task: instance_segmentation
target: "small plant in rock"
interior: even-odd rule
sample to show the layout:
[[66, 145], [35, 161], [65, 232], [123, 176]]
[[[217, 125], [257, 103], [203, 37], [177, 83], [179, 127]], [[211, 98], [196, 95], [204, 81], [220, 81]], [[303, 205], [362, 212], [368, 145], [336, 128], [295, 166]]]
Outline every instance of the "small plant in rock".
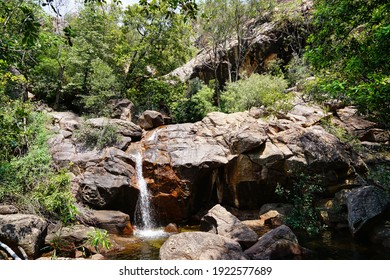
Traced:
[[87, 243], [95, 248], [97, 252], [101, 252], [102, 249], [109, 250], [112, 246], [112, 242], [111, 244], [110, 239], [107, 230], [95, 229], [89, 233]]
[[284, 187], [278, 184], [274, 192], [282, 198], [293, 204], [293, 210], [286, 217], [286, 223], [294, 229], [303, 229], [309, 234], [318, 234], [322, 228], [317, 210], [315, 206], [315, 197], [322, 192], [323, 188], [320, 184], [320, 176], [315, 176], [311, 177], [304, 174], [299, 174], [292, 184], [291, 188]]
[[74, 136], [77, 141], [82, 143], [88, 149], [92, 149], [96, 148], [96, 149], [100, 150], [108, 146], [116, 145], [120, 140], [119, 132], [117, 127], [113, 125], [107, 124], [100, 127], [96, 127], [90, 124], [83, 124], [81, 128], [75, 131]]
[[372, 184], [382, 187], [385, 191], [390, 200], [390, 166], [389, 166], [385, 164], [379, 164], [370, 168], [367, 178]]

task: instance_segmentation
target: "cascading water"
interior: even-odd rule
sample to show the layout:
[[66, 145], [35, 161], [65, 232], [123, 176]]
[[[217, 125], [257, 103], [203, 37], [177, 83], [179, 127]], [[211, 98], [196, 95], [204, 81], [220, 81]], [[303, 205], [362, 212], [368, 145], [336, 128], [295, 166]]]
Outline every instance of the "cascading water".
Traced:
[[135, 212], [135, 225], [137, 226], [137, 230], [133, 233], [137, 236], [145, 238], [158, 238], [167, 234], [161, 229], [156, 229], [156, 226], [153, 220], [153, 214], [152, 208], [150, 202], [151, 196], [147, 188], [147, 184], [143, 175], [142, 166], [142, 156], [140, 152], [136, 152], [134, 155], [135, 159], [136, 169], [136, 176], [139, 189], [139, 196], [136, 207]]
[[138, 186], [140, 191], [138, 200], [136, 208], [136, 212], [135, 221], [138, 227], [142, 230], [149, 230], [154, 227], [152, 219], [151, 209], [150, 202], [150, 195], [147, 186], [146, 182], [143, 176], [142, 165], [142, 158], [141, 154], [137, 152], [134, 156], [136, 161], [136, 173]]

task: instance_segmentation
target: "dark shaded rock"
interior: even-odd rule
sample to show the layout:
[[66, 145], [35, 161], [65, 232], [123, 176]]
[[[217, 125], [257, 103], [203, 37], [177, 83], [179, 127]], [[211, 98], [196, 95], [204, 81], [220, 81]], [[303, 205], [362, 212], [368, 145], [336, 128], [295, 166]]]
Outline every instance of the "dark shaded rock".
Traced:
[[258, 242], [250, 248], [243, 252], [251, 259], [258, 260], [283, 259], [290, 259], [301, 255], [305, 251], [298, 243], [297, 238], [290, 228], [285, 225], [282, 225], [268, 232], [259, 238]]
[[373, 228], [370, 233], [370, 241], [374, 243], [382, 246], [385, 248], [390, 249], [390, 221], [386, 221], [386, 222]]
[[44, 243], [44, 239], [47, 232], [47, 222], [43, 219], [39, 217], [34, 215], [20, 214], [11, 214], [9, 215], [0, 215], [0, 241], [8, 245], [14, 252], [20, 252], [16, 247], [21, 246], [24, 250], [29, 258], [34, 258], [38, 256], [40, 249]]
[[208, 213], [201, 219], [200, 226], [200, 230], [206, 232], [214, 233], [231, 239], [236, 241], [242, 245], [243, 247], [247, 248], [257, 242], [258, 236], [253, 230], [241, 222], [238, 218], [234, 216], [223, 207], [218, 204], [208, 211]]
[[88, 171], [84, 173], [83, 179], [80, 183], [79, 197], [81, 198], [82, 202], [96, 209], [106, 209], [119, 210], [125, 212], [131, 211], [131, 207], [134, 210], [138, 196], [138, 190], [132, 186], [128, 177], [121, 175], [116, 175], [108, 172], [103, 168], [97, 167], [88, 169]]
[[372, 186], [365, 186], [359, 188], [353, 189], [347, 193], [346, 198], [346, 202], [348, 209], [348, 221], [349, 227], [353, 235], [354, 235], [363, 228], [363, 226], [371, 220], [385, 211], [389, 205], [389, 199], [384, 190], [378, 187]]
[[163, 115], [159, 112], [150, 110], [145, 110], [141, 115], [138, 120], [138, 123], [140, 127], [146, 130], [148, 130], [164, 125], [164, 119]]
[[210, 233], [202, 232], [184, 232], [186, 233], [181, 233], [170, 236], [160, 249], [160, 258], [163, 260], [175, 260], [173, 259], [182, 260], [244, 260], [248, 258], [243, 253], [241, 247], [237, 242], [226, 237]]
[[134, 106], [134, 105], [130, 100], [126, 99], [117, 99], [113, 100], [110, 100], [110, 105], [112, 108], [112, 112], [111, 117], [113, 118], [130, 121], [132, 120], [132, 113]]

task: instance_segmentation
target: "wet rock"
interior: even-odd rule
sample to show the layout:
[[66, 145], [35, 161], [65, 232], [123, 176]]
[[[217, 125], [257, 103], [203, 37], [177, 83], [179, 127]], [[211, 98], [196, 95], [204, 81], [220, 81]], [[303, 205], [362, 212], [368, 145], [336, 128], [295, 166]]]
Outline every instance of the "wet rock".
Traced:
[[10, 214], [8, 215], [0, 215], [0, 241], [8, 245], [15, 253], [20, 251], [16, 247], [21, 246], [24, 250], [29, 258], [34, 258], [38, 256], [40, 249], [44, 243], [44, 239], [47, 232], [47, 222], [43, 219], [39, 217], [34, 215], [22, 214]]
[[297, 238], [290, 228], [285, 225], [282, 225], [268, 232], [259, 238], [258, 242], [244, 252], [250, 259], [259, 260], [282, 259], [290, 259], [301, 255], [305, 251], [299, 244]]
[[165, 225], [164, 231], [168, 233], [178, 233], [179, 231], [179, 230], [176, 224], [171, 223], [169, 224], [166, 226]]
[[165, 242], [160, 249], [160, 259], [165, 260], [242, 260], [248, 259], [243, 253], [240, 245], [235, 241], [220, 235], [203, 232], [185, 232], [170, 236]]
[[346, 198], [346, 203], [348, 210], [348, 221], [349, 227], [353, 235], [357, 234], [361, 230], [365, 224], [369, 223], [371, 220], [385, 211], [389, 205], [389, 199], [384, 190], [378, 187], [372, 186], [366, 186], [354, 189], [347, 193]]
[[237, 218], [234, 216], [223, 207], [218, 204], [208, 211], [208, 213], [201, 219], [200, 226], [200, 230], [205, 232], [214, 233], [234, 240], [241, 244], [243, 247], [247, 248], [257, 242], [258, 236], [253, 230], [244, 224]]
[[159, 112], [150, 110], [145, 110], [141, 115], [138, 120], [138, 123], [140, 127], [146, 130], [148, 130], [164, 125], [164, 119], [163, 115]]

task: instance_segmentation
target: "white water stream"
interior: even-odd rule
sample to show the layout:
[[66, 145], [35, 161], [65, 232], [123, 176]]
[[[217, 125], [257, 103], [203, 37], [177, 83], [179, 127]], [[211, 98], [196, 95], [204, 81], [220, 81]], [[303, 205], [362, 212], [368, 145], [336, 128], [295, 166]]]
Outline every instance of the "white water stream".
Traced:
[[153, 220], [153, 213], [152, 208], [150, 202], [151, 196], [148, 190], [146, 182], [143, 175], [142, 164], [142, 154], [138, 152], [134, 154], [136, 162], [136, 176], [139, 189], [139, 196], [136, 207], [135, 212], [135, 224], [137, 228], [134, 233], [135, 236], [146, 238], [158, 238], [167, 234], [161, 229], [156, 228], [156, 226]]

